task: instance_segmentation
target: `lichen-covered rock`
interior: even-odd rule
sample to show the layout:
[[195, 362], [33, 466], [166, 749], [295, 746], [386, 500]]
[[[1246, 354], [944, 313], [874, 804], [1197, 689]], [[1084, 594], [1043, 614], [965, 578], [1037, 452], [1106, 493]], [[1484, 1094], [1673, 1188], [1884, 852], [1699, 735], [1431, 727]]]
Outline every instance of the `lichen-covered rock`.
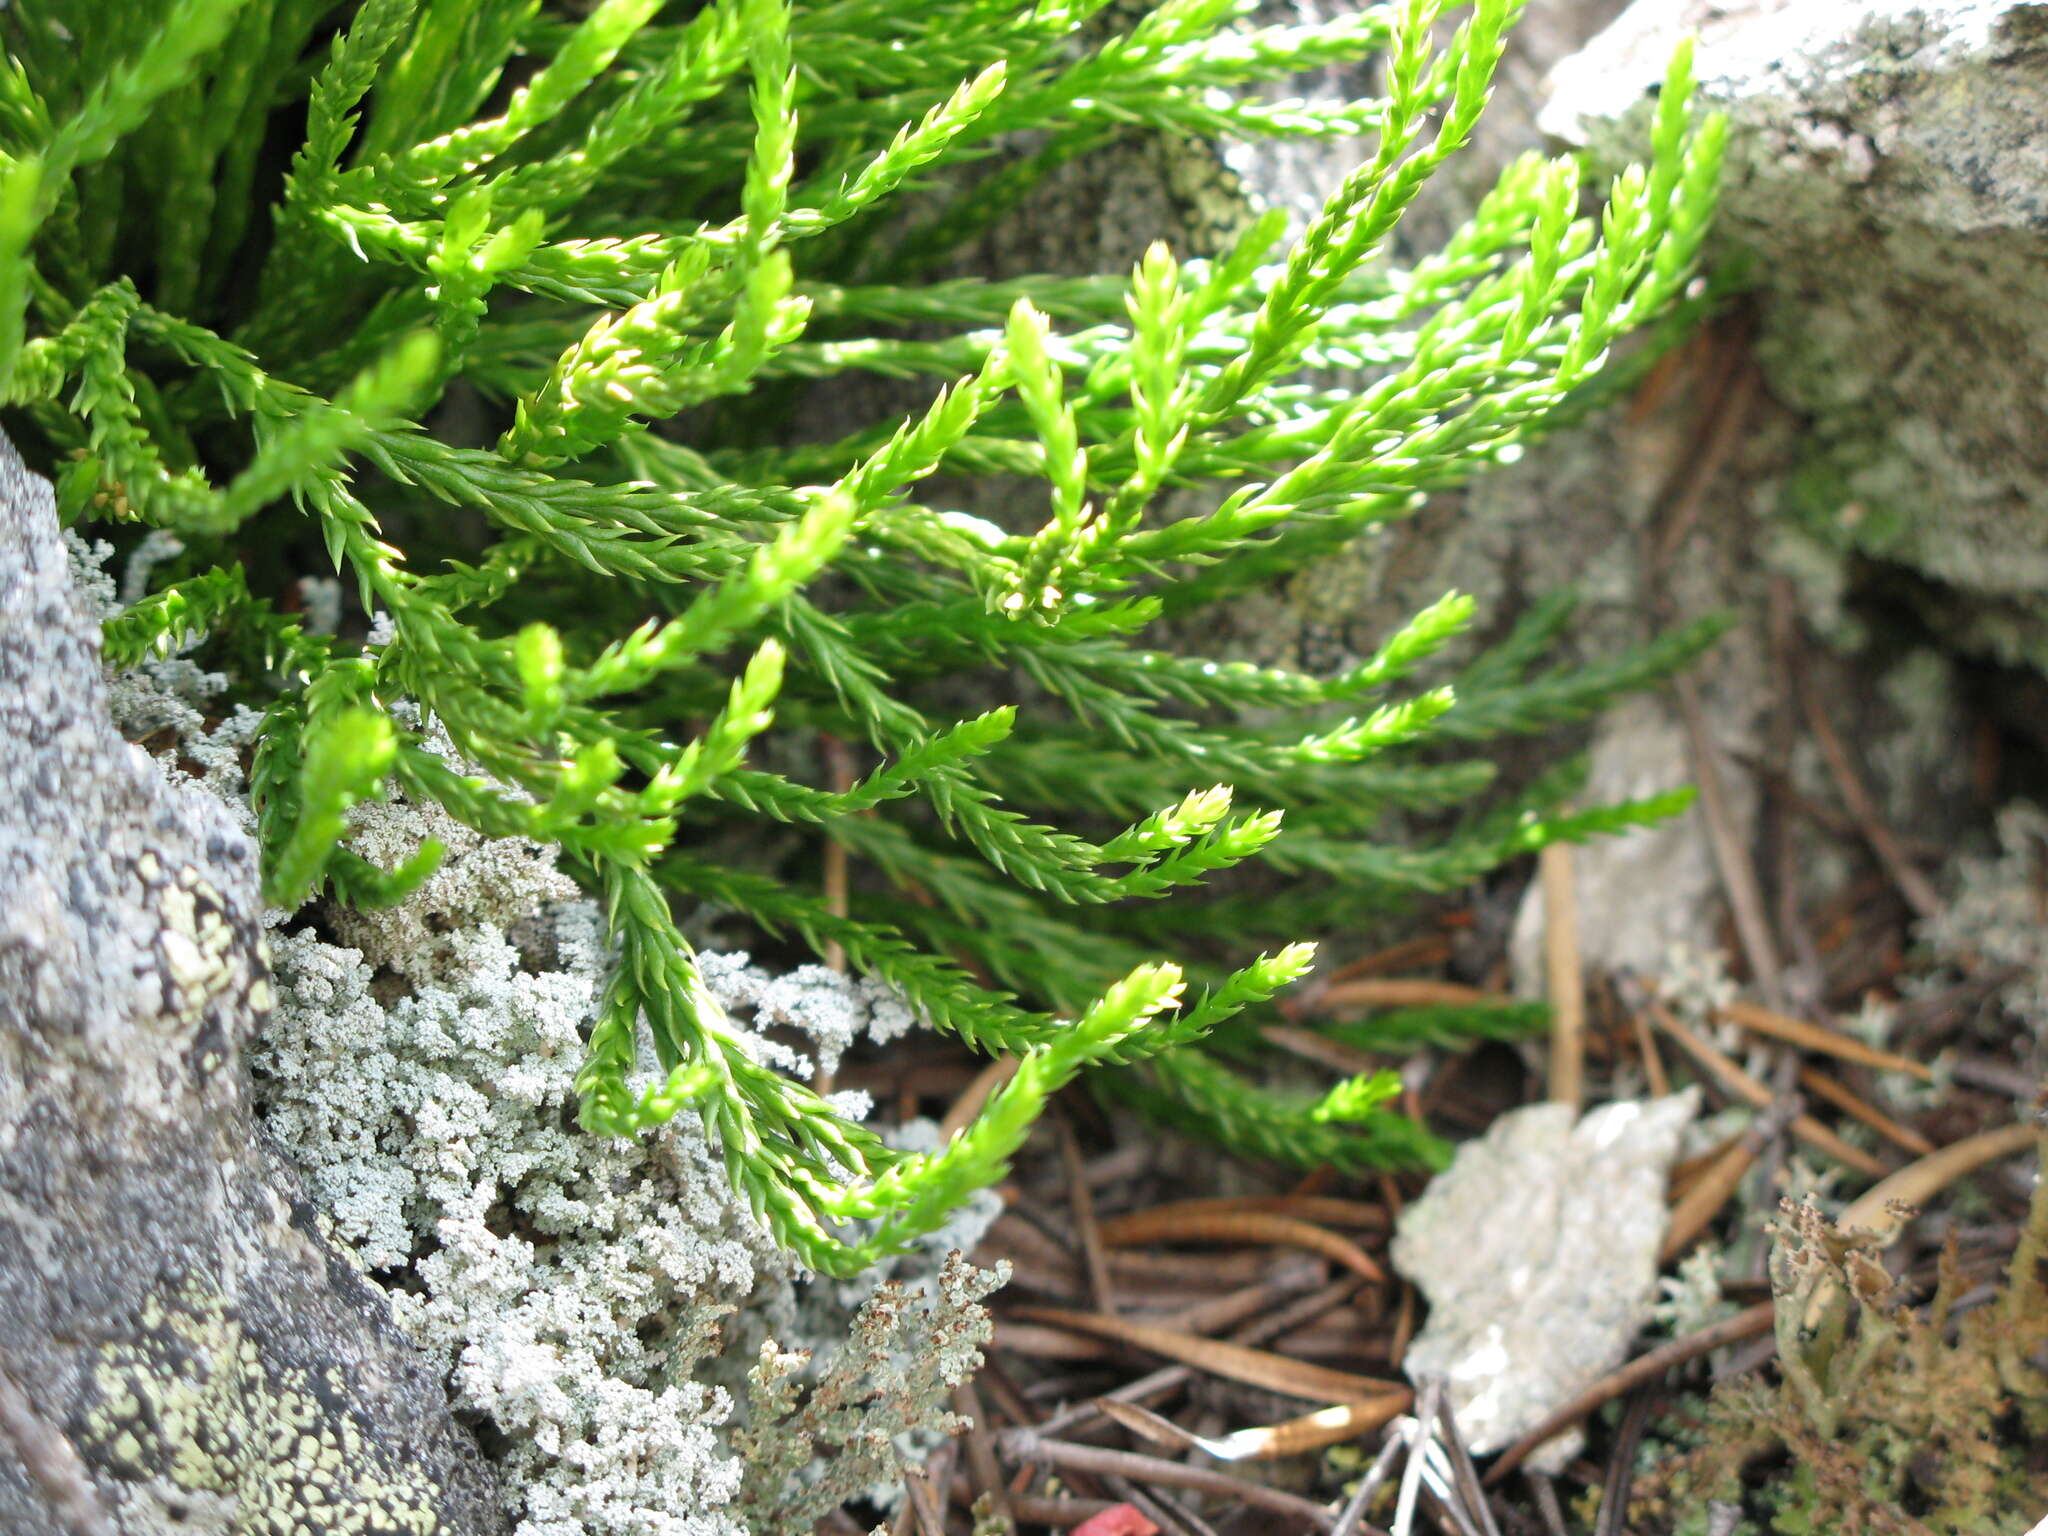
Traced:
[[[351, 811], [351, 848], [386, 868], [407, 862], [430, 837], [445, 849], [434, 875], [395, 907], [354, 912], [330, 903], [267, 913], [275, 1004], [247, 1051], [261, 1126], [305, 1179], [311, 1202], [378, 1289], [463, 1414], [486, 1422], [501, 1501], [517, 1536], [765, 1536], [809, 1531], [818, 1515], [896, 1473], [896, 1438], [925, 1443], [951, 1424], [946, 1404], [990, 1326], [979, 1299], [997, 1278], [944, 1254], [972, 1246], [1001, 1202], [987, 1191], [888, 1271], [845, 1282], [801, 1275], [734, 1192], [716, 1146], [693, 1116], [630, 1140], [591, 1136], [576, 1126], [576, 1078], [611, 957], [599, 911], [556, 866], [556, 849], [521, 838], [486, 839], [434, 807], [395, 796]], [[737, 951], [700, 952], [705, 984], [750, 1052], [778, 1069], [815, 1079], [859, 1036], [886, 1042], [916, 1024], [908, 1004], [884, 983], [809, 964], [775, 975]], [[109, 683], [114, 720], [131, 735], [148, 735], [168, 780], [205, 789], [241, 824], [251, 820], [243, 762], [256, 716], [208, 717], [227, 680], [175, 657], [118, 674]], [[77, 549], [77, 583], [110, 601], [103, 550]], [[403, 699], [394, 704], [434, 751], [455, 757], [447, 734]], [[746, 1374], [764, 1348], [777, 1363], [771, 1383]], [[864, 1094], [837, 1096], [853, 1118], [868, 1113]], [[914, 1126], [882, 1129], [894, 1141], [915, 1138]]]
[[178, 1532], [186, 1536], [408, 1536], [497, 1530], [490, 1475], [382, 1299], [328, 1238], [293, 1177], [262, 1143], [250, 1110], [240, 1055], [272, 1006], [251, 840], [216, 798], [176, 785], [113, 728], [100, 667], [97, 617], [72, 587], [51, 491], [0, 437], [0, 821], [0, 1527], [13, 1536]]
[[1697, 31], [1701, 97], [1731, 114], [1733, 129], [1720, 217], [1727, 245], [1750, 252], [1761, 315], [1758, 350], [1774, 393], [1812, 418], [1802, 444], [1804, 462], [1781, 498], [1804, 532], [1828, 545], [1908, 567], [1930, 582], [1923, 608], [1959, 644], [2036, 667], [2048, 666], [2048, 408], [2039, 383], [2048, 346], [2048, 310], [2037, 301], [2048, 248], [2048, 159], [2039, 132], [2048, 104], [2048, 7], [2025, 0], [1640, 0], [1609, 30], [1557, 69], [1543, 126], [1610, 159], [1640, 145], [1649, 91], [1679, 37]]
[[[1621, 1360], [1656, 1304], [1657, 1255], [1669, 1220], [1664, 1191], [1682, 1131], [1697, 1110], [1697, 1089], [1662, 1099], [1609, 1103], [1579, 1118], [1567, 1104], [1534, 1104], [1498, 1117], [1485, 1136], [1460, 1148], [1453, 1165], [1401, 1214], [1391, 1252], [1395, 1264], [1430, 1300], [1429, 1320], [1406, 1353], [1405, 1368], [1416, 1378], [1443, 1376], [1461, 1430], [1476, 1454], [1503, 1448]], [[1575, 1454], [1578, 1441], [1569, 1435], [1552, 1441], [1531, 1462], [1552, 1471]]]

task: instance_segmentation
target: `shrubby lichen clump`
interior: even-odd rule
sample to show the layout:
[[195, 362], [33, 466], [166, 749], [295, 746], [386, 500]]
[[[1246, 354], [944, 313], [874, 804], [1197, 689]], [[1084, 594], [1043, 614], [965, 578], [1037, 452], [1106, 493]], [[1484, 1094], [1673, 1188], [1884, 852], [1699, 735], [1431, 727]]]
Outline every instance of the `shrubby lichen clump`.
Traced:
[[[764, 1483], [768, 1467], [744, 1467], [731, 1442], [738, 1421], [727, 1386], [712, 1384], [713, 1363], [772, 1326], [779, 1340], [831, 1340], [839, 1354], [849, 1318], [829, 1286], [801, 1283], [730, 1190], [715, 1150], [697, 1125], [679, 1120], [634, 1141], [591, 1138], [572, 1123], [582, 1038], [597, 1007], [607, 955], [593, 904], [559, 899], [528, 931], [549, 953], [538, 969], [495, 922], [477, 922], [435, 933], [430, 948], [389, 949], [389, 933], [363, 935], [364, 949], [338, 947], [301, 928], [275, 940], [280, 1012], [255, 1063], [269, 1126], [301, 1165], [344, 1238], [387, 1280], [400, 1323], [447, 1368], [456, 1407], [487, 1415], [507, 1443], [500, 1466], [524, 1503], [521, 1536], [809, 1529], [794, 1518], [817, 1445], [782, 1445], [789, 1486]], [[823, 1019], [828, 1049], [872, 1016], [859, 985], [815, 979], [783, 1019]], [[865, 1425], [886, 1449], [890, 1431], [943, 1415], [944, 1390], [970, 1371], [975, 1359], [959, 1357], [921, 1394]], [[776, 984], [723, 956], [705, 972], [732, 1010]], [[891, 1461], [868, 1459], [865, 1480], [840, 1478], [826, 1508], [895, 1470]], [[872, 1360], [886, 1367], [892, 1352], [930, 1345], [893, 1336]], [[753, 1519], [733, 1517], [746, 1484]], [[768, 1395], [755, 1412], [787, 1406]]]
[[[397, 802], [361, 808], [358, 845], [403, 859], [431, 836], [448, 848], [434, 876], [400, 904], [377, 912], [271, 912], [276, 1010], [252, 1060], [265, 1127], [298, 1166], [345, 1247], [383, 1284], [400, 1323], [445, 1371], [456, 1408], [488, 1419], [519, 1536], [746, 1536], [808, 1530], [819, 1514], [895, 1473], [895, 1437], [911, 1429], [949, 1429], [945, 1392], [972, 1373], [988, 1320], [976, 1303], [995, 1274], [939, 1261], [948, 1248], [971, 1247], [996, 1203], [985, 1194], [893, 1269], [910, 1287], [805, 1281], [734, 1196], [700, 1126], [682, 1119], [634, 1141], [591, 1137], [574, 1126], [575, 1077], [608, 964], [601, 916], [536, 843], [479, 838], [433, 807]], [[807, 1079], [861, 1034], [893, 1035], [911, 1022], [903, 1001], [874, 983], [812, 966], [772, 976], [736, 953], [704, 954], [705, 977], [734, 1017], [803, 1033], [811, 1053], [752, 1034], [761, 1057]], [[190, 774], [249, 818], [241, 765], [253, 714], [208, 723], [203, 708], [226, 682], [177, 657], [118, 674], [111, 681], [117, 723], [154, 746], [174, 780]], [[103, 602], [113, 593], [89, 555], [73, 563]], [[839, 1110], [860, 1119], [866, 1107], [845, 1094]], [[822, 1370], [802, 1369], [816, 1347]]]
[[1777, 1374], [1740, 1373], [1663, 1426], [1675, 1444], [1636, 1481], [1629, 1519], [1636, 1528], [1683, 1535], [1856, 1531], [1899, 1536], [1984, 1536], [2027, 1528], [2048, 1499], [2048, 1473], [2035, 1452], [2048, 1419], [2048, 1181], [2038, 1181], [2016, 1252], [1991, 1296], [1965, 1268], [1953, 1235], [1940, 1260], [1938, 1280], [1924, 1307], [1915, 1304], [1914, 1282], [1886, 1270], [1880, 1237], [1835, 1227], [1814, 1205], [1786, 1200], [1773, 1230], [1771, 1270], [1777, 1345]]

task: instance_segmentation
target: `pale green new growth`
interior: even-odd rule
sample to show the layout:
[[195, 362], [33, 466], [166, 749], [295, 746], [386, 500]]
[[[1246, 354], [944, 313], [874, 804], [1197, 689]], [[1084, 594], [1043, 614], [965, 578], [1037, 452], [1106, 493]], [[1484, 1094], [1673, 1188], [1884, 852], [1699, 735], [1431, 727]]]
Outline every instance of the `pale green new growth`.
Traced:
[[[1676, 312], [1712, 206], [1722, 126], [1690, 119], [1687, 56], [1665, 82], [1649, 164], [1616, 179], [1599, 219], [1580, 217], [1577, 166], [1525, 158], [1441, 250], [1403, 271], [1385, 253], [1417, 191], [1471, 136], [1518, 4], [1475, 0], [1444, 45], [1451, 5], [1417, 0], [1297, 27], [1250, 27], [1245, 0], [1165, 0], [1119, 31], [1098, 2], [633, 0], [108, 0], [75, 38], [35, 6], [0, 9], [0, 402], [29, 455], [57, 473], [66, 518], [176, 530], [185, 547], [105, 632], [116, 665], [204, 644], [263, 723], [250, 773], [273, 902], [391, 903], [434, 875], [434, 847], [388, 870], [349, 847], [352, 808], [396, 792], [490, 836], [539, 840], [604, 904], [615, 960], [576, 1084], [587, 1130], [629, 1136], [687, 1109], [711, 1131], [736, 1189], [807, 1265], [844, 1274], [902, 1246], [1004, 1170], [1049, 1094], [1093, 1066], [1105, 1087], [1257, 1156], [1358, 1167], [1441, 1155], [1368, 1078], [1304, 1100], [1271, 1093], [1229, 1067], [1270, 998], [1312, 963], [1302, 936], [1466, 883], [1523, 852], [1669, 815], [1683, 795], [1565, 813], [1570, 767], [1424, 841], [1389, 839], [1385, 817], [1467, 806], [1493, 770], [1441, 747], [1575, 721], [1684, 664], [1713, 638], [1703, 623], [1590, 669], [1534, 671], [1567, 610], [1547, 605], [1459, 676], [1398, 692], [1476, 616], [1453, 594], [1330, 678], [1145, 648], [1145, 631], [1294, 570], [1497, 461], [1593, 384], [1618, 338]], [[1359, 135], [1354, 169], [1291, 246], [1270, 212], [1214, 257], [1155, 243], [1128, 276], [931, 278], [1053, 169], [1132, 130], [1180, 136]], [[975, 1047], [1019, 1055], [1017, 1075], [949, 1147], [903, 1156], [768, 1063], [710, 990], [680, 925], [697, 905], [848, 962]], [[1269, 103], [1229, 89], [1382, 54], [1385, 100]], [[1032, 483], [1011, 528], [958, 512], [938, 486], [984, 475]], [[290, 610], [297, 580], [326, 560], [350, 595], [338, 634], [315, 633]], [[1384, 1026], [1388, 1043], [1513, 1032], [1530, 1018], [1411, 1014]], [[930, 382], [922, 407], [845, 425], [871, 378]], [[818, 893], [826, 848], [846, 854], [856, 889], [844, 912]], [[827, 740], [852, 753], [851, 784], [817, 766]], [[1187, 889], [1236, 868], [1231, 889], [1195, 902]], [[1348, 392], [1311, 382], [1325, 368], [1367, 378]]]

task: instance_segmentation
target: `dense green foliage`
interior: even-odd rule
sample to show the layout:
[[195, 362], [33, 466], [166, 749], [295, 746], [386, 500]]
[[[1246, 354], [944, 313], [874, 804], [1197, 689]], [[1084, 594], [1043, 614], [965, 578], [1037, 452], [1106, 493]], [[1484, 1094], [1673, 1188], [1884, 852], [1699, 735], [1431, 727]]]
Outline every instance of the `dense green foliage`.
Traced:
[[[1472, 616], [1447, 597], [1350, 669], [1322, 678], [1147, 649], [1143, 632], [1293, 569], [1499, 459], [1594, 379], [1618, 336], [1667, 314], [1687, 282], [1714, 195], [1720, 124], [1690, 124], [1684, 58], [1661, 96], [1651, 163], [1620, 176], [1589, 220], [1573, 163], [1523, 159], [1443, 250], [1402, 271], [1382, 254], [1406, 206], [1474, 127], [1516, 5], [1480, 0], [1441, 45], [1442, 0], [1413, 0], [1298, 29], [1249, 26], [1243, 0], [1166, 0], [1119, 30], [1097, 0], [597, 0], [103, 0], [77, 37], [34, 4], [5, 10], [11, 63], [0, 83], [0, 388], [25, 447], [57, 467], [66, 518], [171, 529], [181, 544], [106, 636], [115, 665], [205, 641], [265, 722], [252, 772], [271, 901], [392, 901], [432, 865], [380, 870], [346, 848], [347, 808], [396, 786], [484, 832], [549, 842], [607, 906], [619, 959], [580, 1080], [588, 1129], [626, 1135], [690, 1107], [719, 1137], [735, 1183], [810, 1265], [846, 1272], [899, 1245], [999, 1174], [1046, 1096], [1087, 1066], [1118, 1065], [1111, 1087], [1253, 1153], [1354, 1166], [1432, 1158], [1436, 1146], [1362, 1082], [1297, 1102], [1228, 1067], [1244, 1018], [1311, 964], [1302, 932], [1460, 885], [1530, 849], [1667, 815], [1683, 796], [1564, 813], [1571, 773], [1469, 814], [1427, 847], [1385, 837], [1389, 814], [1455, 810], [1486, 788], [1491, 765], [1437, 749], [1575, 720], [1695, 655], [1709, 627], [1588, 671], [1537, 670], [1568, 610], [1549, 604], [1446, 688], [1400, 689]], [[892, 982], [932, 1024], [1022, 1064], [948, 1150], [906, 1159], [751, 1054], [699, 981], [677, 902], [717, 904]], [[1181, 136], [1359, 135], [1358, 165], [1291, 245], [1273, 213], [1211, 261], [1154, 248], [1130, 275], [924, 279], [1052, 168], [1131, 130]], [[922, 408], [829, 441], [798, 441], [785, 422], [813, 389], [847, 403], [874, 376], [935, 383]], [[1244, 84], [1383, 53], [1386, 97], [1337, 107], [1232, 96]], [[946, 507], [932, 476], [1035, 482], [1043, 526], [1014, 534]], [[361, 605], [323, 635], [277, 606], [323, 546]], [[1394, 1022], [1389, 1043], [1485, 1032], [1489, 1020], [1451, 1015]], [[1154, 902], [1249, 860], [1263, 883], [1204, 901]], [[851, 786], [808, 781], [825, 738], [868, 754]], [[851, 856], [857, 891], [842, 914], [817, 889], [826, 844]], [[433, 751], [407, 700], [444, 727], [462, 761]], [[1003, 706], [956, 718], [961, 678]], [[1325, 388], [1316, 368], [1364, 370], [1367, 388]], [[1166, 493], [1207, 484], [1219, 494], [1169, 515]]]

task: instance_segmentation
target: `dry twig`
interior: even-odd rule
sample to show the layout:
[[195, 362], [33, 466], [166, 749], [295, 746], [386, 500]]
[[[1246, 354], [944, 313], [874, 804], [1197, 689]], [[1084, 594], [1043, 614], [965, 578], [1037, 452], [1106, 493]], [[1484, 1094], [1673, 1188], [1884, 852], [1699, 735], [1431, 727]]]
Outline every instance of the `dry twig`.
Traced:
[[1545, 920], [1544, 946], [1547, 990], [1552, 1010], [1549, 1085], [1549, 1098], [1578, 1110], [1583, 1101], [1585, 989], [1578, 933], [1577, 904], [1569, 844], [1554, 843], [1542, 849], [1539, 858]]

